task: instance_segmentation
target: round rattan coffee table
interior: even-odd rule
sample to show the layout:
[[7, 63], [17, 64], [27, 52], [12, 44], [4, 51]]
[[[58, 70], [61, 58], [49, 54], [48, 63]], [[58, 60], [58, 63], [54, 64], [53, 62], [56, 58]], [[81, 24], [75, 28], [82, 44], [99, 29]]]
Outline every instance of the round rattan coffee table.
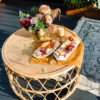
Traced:
[[[64, 100], [70, 96], [76, 88], [79, 80], [81, 66], [83, 59], [83, 55], [84, 51], [83, 48], [83, 44], [81, 40], [80, 40], [81, 42], [77, 48], [81, 48], [76, 52], [75, 52], [74, 56], [72, 56], [68, 64], [68, 65], [61, 66], [53, 65], [35, 64], [31, 64], [29, 63], [32, 55], [33, 45], [34, 47], [34, 41], [31, 37], [31, 34], [24, 29], [20, 29], [10, 36], [5, 42], [2, 48], [2, 57], [5, 68], [8, 76], [11, 87], [15, 93], [18, 97], [24, 100]], [[67, 31], [79, 38], [75, 33], [70, 30], [66, 28]]]

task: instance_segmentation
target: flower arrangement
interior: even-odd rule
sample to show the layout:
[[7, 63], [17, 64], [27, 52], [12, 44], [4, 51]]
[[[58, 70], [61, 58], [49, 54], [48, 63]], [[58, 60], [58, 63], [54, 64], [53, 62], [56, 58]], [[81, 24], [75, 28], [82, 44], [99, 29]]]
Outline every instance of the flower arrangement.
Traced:
[[[54, 19], [59, 15], [60, 15], [61, 12], [60, 9], [56, 9], [52, 10], [49, 6], [45, 5], [41, 5], [39, 8], [35, 8], [35, 7], [31, 9], [35, 14], [34, 18], [33, 16], [30, 15], [32, 14], [27, 13], [26, 15], [24, 12], [20, 11], [19, 16], [20, 14], [19, 18], [20, 16], [20, 25], [25, 28], [25, 29], [34, 33], [37, 37], [42, 37], [43, 36], [45, 31], [49, 26], [50, 25], [51, 25]], [[39, 39], [41, 38], [37, 38]]]

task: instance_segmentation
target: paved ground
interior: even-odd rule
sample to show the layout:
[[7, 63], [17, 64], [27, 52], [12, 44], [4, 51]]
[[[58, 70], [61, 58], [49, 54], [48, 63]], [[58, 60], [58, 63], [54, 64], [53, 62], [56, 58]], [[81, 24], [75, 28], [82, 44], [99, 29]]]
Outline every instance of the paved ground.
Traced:
[[[38, 4], [37, 2], [33, 3], [32, 4], [32, 0], [30, 4], [29, 2], [25, 0], [25, 2], [23, 2], [23, 0], [22, 1], [21, 3], [18, 2], [22, 0], [13, 0], [13, 3], [12, 0], [9, 1], [11, 2], [9, 4], [8, 2], [9, 0], [7, 1], [6, 2], [7, 5], [6, 5], [2, 3], [1, 5], [0, 3], [0, 50], [1, 52], [1, 48], [3, 43], [8, 36], [20, 28], [19, 23], [18, 15], [18, 11], [20, 10], [27, 11], [24, 9], [28, 9], [28, 10], [35, 4], [37, 5], [42, 3], [39, 2]], [[1, 54], [0, 56], [0, 100], [19, 100], [17, 96], [14, 93], [10, 87], [8, 79], [4, 68], [1, 60]], [[100, 100], [100, 97], [96, 97], [96, 96], [85, 91], [84, 91], [77, 89], [76, 90], [72, 96], [67, 99], [68, 100]], [[61, 24], [64, 25], [71, 29], [74, 29], [77, 23], [77, 21], [80, 19], [75, 19], [70, 17], [62, 16], [63, 19], [66, 19], [66, 21], [64, 24], [62, 19], [60, 23]], [[55, 4], [51, 3], [49, 4], [53, 7], [55, 7]], [[59, 22], [55, 21], [57, 22], [54, 22], [59, 24]], [[57, 6], [59, 6], [58, 4]]]

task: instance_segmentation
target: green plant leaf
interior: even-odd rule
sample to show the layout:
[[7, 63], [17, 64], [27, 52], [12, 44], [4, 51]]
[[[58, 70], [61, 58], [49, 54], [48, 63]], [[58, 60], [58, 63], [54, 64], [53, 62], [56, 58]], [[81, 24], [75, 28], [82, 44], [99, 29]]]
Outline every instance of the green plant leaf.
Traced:
[[49, 25], [41, 20], [37, 19], [36, 18], [36, 23], [34, 27], [34, 30], [37, 30], [41, 28], [44, 30], [45, 30], [45, 28], [49, 27], [47, 26]]
[[64, 1], [64, 5], [68, 8], [74, 8], [72, 7], [76, 8], [85, 7], [89, 5], [90, 4], [96, 4], [96, 7], [98, 7], [98, 0], [62, 0]]
[[31, 8], [31, 12], [36, 13], [39, 11], [39, 8], [34, 6], [34, 7]]
[[30, 14], [28, 13], [27, 12], [26, 17], [30, 17]]

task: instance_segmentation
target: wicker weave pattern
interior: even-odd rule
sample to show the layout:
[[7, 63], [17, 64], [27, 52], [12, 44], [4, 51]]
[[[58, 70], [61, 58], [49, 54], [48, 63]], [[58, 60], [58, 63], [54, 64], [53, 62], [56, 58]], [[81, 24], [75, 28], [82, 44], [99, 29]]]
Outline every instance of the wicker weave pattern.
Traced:
[[11, 70], [4, 64], [5, 66], [6, 71], [10, 82], [10, 84], [13, 90], [16, 94], [18, 96], [22, 99], [25, 100], [35, 100], [35, 99], [37, 100], [36, 98], [38, 98], [38, 100], [64, 100], [70, 95], [72, 94], [75, 89], [78, 82], [80, 73], [80, 68], [79, 70], [76, 66], [72, 66], [65, 72], [67, 73], [64, 73], [58, 76], [51, 78], [47, 78], [47, 80], [44, 76], [44, 79], [34, 79], [22, 76], [16, 73]]

